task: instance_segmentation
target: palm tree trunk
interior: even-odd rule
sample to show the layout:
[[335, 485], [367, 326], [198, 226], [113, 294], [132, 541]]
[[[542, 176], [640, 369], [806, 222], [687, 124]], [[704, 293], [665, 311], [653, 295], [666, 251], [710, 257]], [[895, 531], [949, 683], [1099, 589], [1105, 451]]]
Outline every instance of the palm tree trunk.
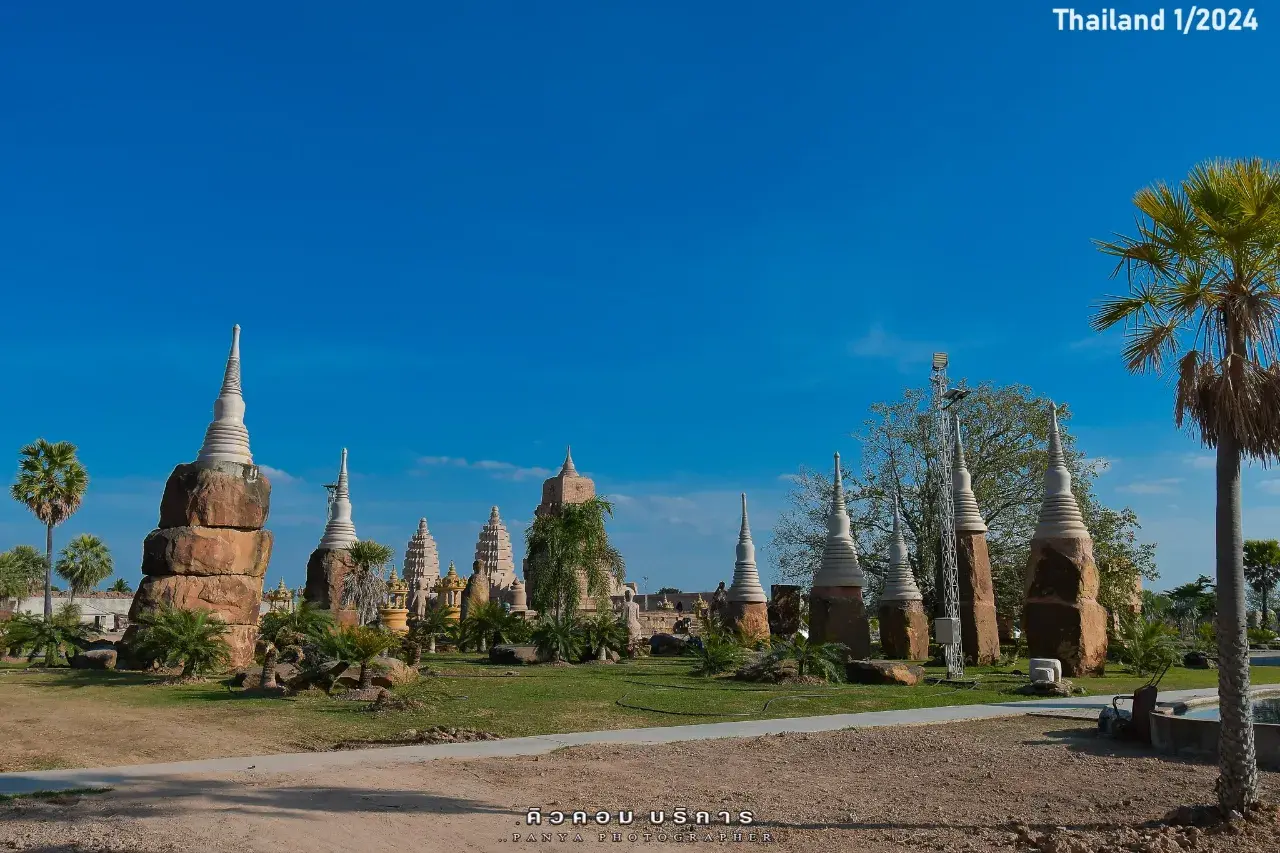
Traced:
[[186, 679], [192, 677], [194, 673], [194, 662], [192, 658], [189, 658], [185, 661], [179, 677], [181, 679]]
[[1254, 737], [1249, 698], [1250, 680], [1244, 583], [1240, 451], [1239, 441], [1225, 429], [1217, 445], [1216, 571], [1217, 629], [1220, 715], [1218, 801], [1224, 813], [1234, 810], [1243, 814], [1245, 807], [1258, 801], [1258, 783]]
[[429, 653], [433, 655], [437, 653], [437, 639], [436, 635], [432, 634], [429, 639], [429, 644], [428, 649]]
[[598, 644], [597, 661], [603, 662], [607, 660], [608, 646], [602, 642]]
[[370, 661], [362, 661], [358, 686], [360, 690], [368, 690], [372, 688], [372, 682], [374, 671]]
[[411, 645], [410, 654], [410, 665], [416, 667], [421, 663], [422, 651], [422, 647], [420, 642], [415, 642]]
[[481, 653], [485, 653], [487, 650], [486, 645], [486, 639], [482, 634], [479, 640], [479, 644], [478, 651]]
[[278, 651], [276, 647], [273, 643], [268, 643], [264, 653], [264, 661], [260, 679], [260, 687], [266, 689], [273, 689], [277, 687], [276, 666], [278, 655]]
[[46, 621], [51, 621], [53, 613], [52, 600], [52, 564], [53, 542], [53, 524], [49, 522], [47, 526], [46, 547], [46, 565], [44, 595], [44, 617]]

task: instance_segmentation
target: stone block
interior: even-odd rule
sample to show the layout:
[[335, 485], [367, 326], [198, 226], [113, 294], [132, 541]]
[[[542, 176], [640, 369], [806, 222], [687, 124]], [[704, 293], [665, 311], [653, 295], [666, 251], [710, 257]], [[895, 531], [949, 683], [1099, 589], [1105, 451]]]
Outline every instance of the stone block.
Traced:
[[93, 649], [72, 656], [70, 660], [70, 667], [78, 669], [108, 670], [115, 669], [117, 661], [117, 652], [113, 649]]
[[923, 667], [904, 663], [888, 661], [854, 660], [845, 665], [848, 682], [856, 684], [894, 684], [906, 686], [915, 686], [923, 681], [925, 674]]
[[870, 655], [870, 630], [860, 587], [814, 587], [810, 597], [810, 640], [817, 642], [837, 642], [845, 644], [854, 658], [864, 658]]
[[264, 527], [269, 513], [270, 483], [257, 467], [233, 462], [180, 464], [174, 469], [166, 483], [161, 502], [159, 527], [205, 527], [256, 530]]
[[903, 601], [899, 602], [887, 602], [881, 605], [878, 612], [882, 653], [886, 658], [910, 660], [927, 660], [929, 656], [929, 622], [920, 601]]
[[739, 631], [752, 641], [768, 640], [770, 635], [767, 604], [763, 602], [729, 602], [730, 617], [735, 630]]
[[489, 659], [491, 663], [506, 665], [526, 665], [538, 663], [539, 659], [536, 647], [531, 645], [497, 645], [489, 650]]
[[971, 664], [986, 665], [998, 661], [1001, 654], [999, 632], [996, 615], [996, 604], [986, 537], [983, 533], [958, 533], [956, 537], [957, 551], [959, 606], [962, 646], [966, 661]]
[[1099, 589], [1099, 577], [1094, 558], [1092, 540], [1084, 538], [1048, 538], [1032, 540], [1028, 565], [1027, 599], [1053, 599], [1064, 601], [1096, 600]]
[[1029, 661], [1029, 670], [1032, 680], [1037, 680], [1035, 674], [1037, 670], [1042, 669], [1048, 670], [1049, 674], [1048, 678], [1042, 680], [1057, 681], [1062, 678], [1062, 666], [1059, 660], [1052, 658], [1031, 658]]
[[308, 560], [304, 599], [319, 608], [337, 610], [341, 603], [343, 583], [346, 573], [354, 569], [354, 564], [346, 550], [315, 549]]
[[143, 541], [142, 573], [148, 576], [187, 575], [194, 576], [243, 575], [259, 579], [265, 576], [272, 551], [273, 537], [270, 531], [203, 527], [174, 527], [154, 530]]
[[651, 656], [676, 656], [684, 654], [688, 639], [669, 634], [658, 633], [649, 638]]
[[795, 585], [771, 585], [768, 611], [771, 634], [790, 639], [800, 630], [801, 622], [802, 587]]
[[241, 575], [180, 576], [145, 576], [135, 595], [129, 616], [131, 622], [137, 622], [139, 617], [164, 605], [182, 609], [206, 609], [233, 625], [257, 625], [262, 593], [262, 578]]

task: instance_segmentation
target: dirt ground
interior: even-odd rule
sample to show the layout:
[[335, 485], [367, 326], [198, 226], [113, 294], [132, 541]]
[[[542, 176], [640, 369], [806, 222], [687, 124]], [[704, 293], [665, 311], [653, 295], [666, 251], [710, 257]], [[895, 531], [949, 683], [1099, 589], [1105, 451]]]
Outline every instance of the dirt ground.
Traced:
[[[814, 851], [1039, 851], [1043, 853], [1092, 853], [1096, 851], [1273, 851], [1280, 848], [1280, 824], [1274, 811], [1213, 830], [1143, 827], [1179, 806], [1210, 801], [1216, 770], [1213, 766], [1157, 758], [1141, 750], [1098, 738], [1087, 720], [1029, 717], [930, 726], [886, 728], [649, 746], [610, 746], [565, 750], [539, 757], [436, 761], [412, 765], [366, 766], [317, 774], [259, 775], [251, 771], [222, 777], [180, 778], [48, 801], [18, 800], [0, 806], [0, 848], [54, 851], [261, 851], [265, 853], [341, 853], [408, 850], [430, 853], [524, 849], [655, 849], [691, 843], [688, 831], [672, 824], [674, 808], [754, 812], [751, 827], [700, 829], [696, 842], [702, 849]], [[609, 827], [535, 826], [533, 841], [523, 816], [534, 805], [543, 810], [610, 810], [616, 814]], [[1280, 774], [1263, 773], [1264, 794], [1271, 802], [1280, 797]], [[617, 826], [617, 810], [634, 810], [635, 824]], [[650, 825], [649, 810], [664, 810], [667, 821], [661, 828]]]

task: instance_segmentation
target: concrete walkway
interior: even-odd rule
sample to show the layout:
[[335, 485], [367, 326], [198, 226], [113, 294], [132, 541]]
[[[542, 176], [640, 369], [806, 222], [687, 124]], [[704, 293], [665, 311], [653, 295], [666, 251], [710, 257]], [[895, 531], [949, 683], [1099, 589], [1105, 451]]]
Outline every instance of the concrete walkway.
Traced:
[[[101, 787], [117, 788], [139, 781], [152, 781], [166, 777], [250, 772], [270, 774], [309, 770], [325, 770], [362, 764], [379, 765], [422, 762], [443, 758], [477, 758], [544, 754], [560, 748], [596, 744], [655, 744], [708, 739], [752, 737], [782, 733], [822, 732], [851, 728], [930, 724], [1041, 713], [1088, 710], [1111, 706], [1112, 695], [972, 705], [965, 705], [664, 727], [568, 733], [456, 744], [424, 745], [201, 760], [105, 768], [0, 773], [0, 794]], [[1216, 695], [1216, 688], [1161, 692], [1160, 701], [1171, 702]]]

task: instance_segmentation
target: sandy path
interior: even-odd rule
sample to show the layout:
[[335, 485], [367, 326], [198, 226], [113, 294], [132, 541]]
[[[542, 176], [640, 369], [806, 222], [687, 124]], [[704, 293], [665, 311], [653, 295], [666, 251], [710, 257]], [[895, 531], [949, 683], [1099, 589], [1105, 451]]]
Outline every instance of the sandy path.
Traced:
[[[336, 853], [411, 850], [426, 853], [511, 850], [526, 807], [636, 810], [638, 830], [651, 809], [754, 810], [759, 833], [769, 832], [775, 843], [704, 843], [702, 849], [776, 849], [792, 851], [935, 849], [984, 851], [1017, 849], [1011, 819], [1046, 828], [1134, 824], [1160, 817], [1177, 805], [1208, 800], [1216, 768], [1161, 759], [1096, 737], [1088, 721], [1027, 717], [1004, 720], [645, 746], [598, 746], [533, 757], [437, 761], [412, 765], [349, 768], [325, 773], [184, 778], [123, 788], [113, 793], [51, 802], [19, 801], [0, 807], [0, 849], [161, 851], [176, 850]], [[520, 842], [530, 849], [654, 849], [658, 839], [600, 843], [594, 828], [583, 841]], [[1197, 850], [1274, 850], [1280, 843], [1279, 825], [1266, 828], [1258, 846], [1249, 838], [1220, 838], [1228, 847], [1203, 839]], [[1270, 797], [1280, 794], [1280, 774], [1262, 774]]]

